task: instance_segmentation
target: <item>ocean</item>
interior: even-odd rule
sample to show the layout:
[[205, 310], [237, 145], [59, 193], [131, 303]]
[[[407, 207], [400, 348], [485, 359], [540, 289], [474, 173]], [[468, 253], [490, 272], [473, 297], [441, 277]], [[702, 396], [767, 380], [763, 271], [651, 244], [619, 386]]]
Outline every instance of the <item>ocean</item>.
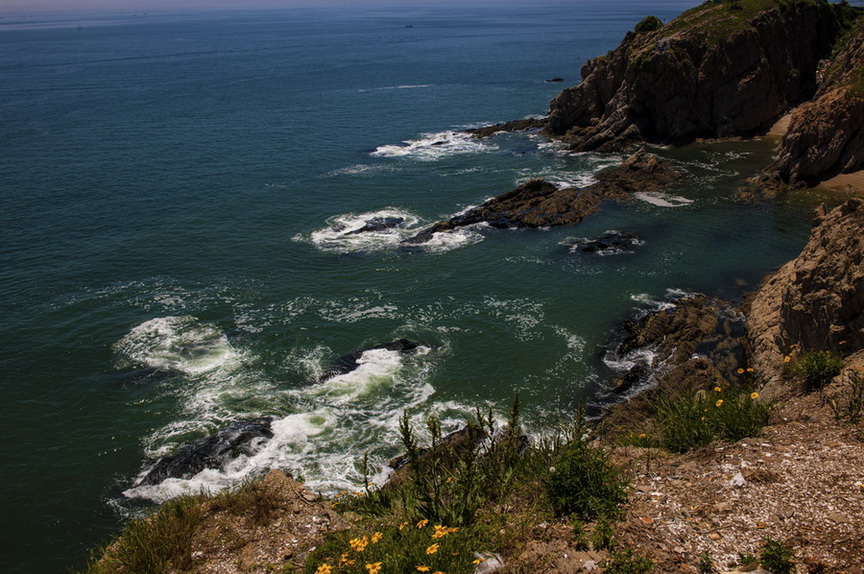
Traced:
[[[648, 11], [666, 21], [690, 6], [690, 2], [586, 2], [353, 7], [256, 11], [5, 15], [0, 21], [0, 333], [3, 343], [0, 371], [3, 476], [2, 571], [36, 573], [81, 568], [89, 550], [119, 530], [130, 515], [179, 493], [231, 487], [272, 467], [287, 470], [325, 494], [360, 482], [360, 461], [367, 452], [377, 482], [385, 479], [387, 459], [399, 453], [397, 422], [404, 412], [420, 426], [433, 413], [452, 431], [478, 406], [504, 414], [518, 393], [528, 428], [536, 432], [573, 415], [579, 402], [591, 402], [620, 367], [605, 355], [622, 320], [682, 292], [699, 291], [738, 300], [769, 271], [798, 254], [806, 239], [813, 207], [823, 198], [796, 194], [763, 205], [735, 201], [737, 187], [770, 159], [772, 141], [729, 142], [653, 150], [687, 169], [686, 183], [668, 194], [646, 194], [627, 204], [610, 204], [578, 226], [537, 230], [467, 229], [410, 249], [400, 242], [414, 232], [538, 176], [560, 184], [587, 185], [598, 170], [622, 161], [620, 155], [570, 154], [535, 133], [504, 134], [480, 141], [463, 134], [466, 128], [542, 114], [561, 88], [578, 83], [582, 63], [611, 49]], [[143, 487], [135, 481], [157, 459], [230, 424], [271, 415], [273, 437], [221, 469]], [[586, 254], [579, 243], [615, 229], [637, 235], [631, 247]], [[420, 344], [411, 354], [375, 347], [401, 338]], [[341, 357], [363, 350], [349, 373], [331, 370]], [[390, 221], [394, 227], [351, 234], [372, 220]]]

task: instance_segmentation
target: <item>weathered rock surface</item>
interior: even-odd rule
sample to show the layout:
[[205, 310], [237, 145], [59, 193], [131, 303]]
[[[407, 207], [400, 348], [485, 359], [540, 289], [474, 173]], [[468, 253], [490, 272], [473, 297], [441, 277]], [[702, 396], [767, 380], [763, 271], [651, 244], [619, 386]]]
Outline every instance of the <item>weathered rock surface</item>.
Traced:
[[434, 233], [446, 232], [461, 227], [485, 222], [494, 228], [531, 228], [562, 225], [578, 223], [586, 216], [597, 211], [601, 201], [606, 199], [627, 200], [632, 193], [643, 191], [656, 191], [670, 185], [680, 174], [669, 162], [661, 160], [641, 149], [635, 153], [619, 166], [597, 173], [597, 182], [585, 188], [560, 188], [542, 179], [531, 180], [508, 192], [487, 201], [480, 206], [471, 209], [446, 221], [439, 222], [405, 241], [410, 244], [424, 243], [430, 240]]
[[777, 382], [780, 378], [785, 356], [796, 344], [801, 351], [825, 350], [852, 351], [864, 348], [864, 232], [864, 199], [851, 199], [829, 212], [822, 208], [817, 212], [808, 242], [801, 254], [765, 280], [759, 290], [747, 304], [747, 328], [752, 350], [752, 365], [765, 380]]
[[856, 171], [864, 168], [864, 70], [864, 20], [859, 20], [856, 25], [845, 37], [838, 53], [828, 65], [818, 91], [813, 100], [798, 107], [791, 116], [789, 128], [781, 141], [776, 159], [756, 182], [763, 190], [772, 191], [788, 186], [796, 187], [811, 186], [834, 175]]
[[535, 130], [545, 128], [548, 124], [547, 119], [526, 118], [482, 127], [465, 130], [469, 133], [478, 138], [484, 138], [500, 132], [509, 132]]
[[563, 91], [551, 102], [548, 131], [572, 145], [573, 150], [621, 151], [643, 141], [683, 144], [694, 139], [752, 135], [769, 127], [786, 109], [811, 97], [816, 90], [818, 61], [828, 56], [841, 28], [838, 11], [825, 1], [799, 0], [775, 4], [764, 10], [745, 5], [743, 10], [730, 10], [727, 3], [707, 3], [690, 10], [668, 24], [639, 25], [636, 32], [628, 33], [619, 47], [604, 56], [590, 60], [582, 69], [583, 83]]
[[223, 469], [225, 465], [242, 455], [252, 456], [274, 435], [271, 429], [272, 417], [264, 417], [253, 420], [237, 422], [218, 432], [198, 441], [185, 445], [175, 454], [159, 459], [134, 486], [159, 484], [168, 478], [189, 479], [205, 469]]

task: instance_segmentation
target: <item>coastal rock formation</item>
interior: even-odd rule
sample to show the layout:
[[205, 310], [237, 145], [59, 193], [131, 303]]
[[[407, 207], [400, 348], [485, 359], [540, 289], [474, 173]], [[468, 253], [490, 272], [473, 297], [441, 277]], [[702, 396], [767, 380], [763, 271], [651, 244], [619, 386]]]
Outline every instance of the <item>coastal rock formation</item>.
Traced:
[[613, 428], [625, 421], [649, 416], [655, 397], [683, 391], [695, 391], [716, 386], [726, 386], [744, 360], [744, 338], [743, 315], [730, 303], [699, 294], [694, 294], [676, 299], [658, 309], [626, 322], [623, 327], [623, 338], [608, 357], [614, 361], [633, 365], [613, 381], [607, 400], [615, 402], [616, 398], [633, 390], [642, 391], [608, 413], [602, 424]]
[[813, 100], [798, 107], [791, 116], [789, 128], [780, 143], [777, 158], [757, 181], [758, 186], [768, 190], [778, 186], [811, 186], [834, 175], [856, 171], [864, 168], [864, 70], [864, 19], [861, 19], [843, 39], [837, 54], [826, 67], [821, 85]]
[[864, 348], [864, 223], [864, 199], [850, 199], [830, 212], [822, 208], [817, 213], [808, 242], [801, 254], [767, 279], [747, 306], [747, 329], [752, 350], [750, 363], [766, 381], [779, 381], [786, 356], [794, 347], [800, 351], [832, 350], [847, 353]]
[[700, 138], [753, 135], [769, 127], [786, 109], [810, 98], [816, 90], [818, 62], [827, 56], [842, 27], [837, 9], [822, 0], [798, 0], [780, 3], [744, 2], [740, 10], [732, 10], [728, 3], [705, 2], [665, 25], [649, 17], [628, 34], [618, 48], [585, 64], [582, 70], [583, 83], [562, 92], [550, 103], [549, 131], [579, 151], [621, 151], [643, 141], [681, 144]]
[[161, 458], [136, 482], [135, 486], [156, 485], [168, 478], [189, 479], [205, 469], [223, 469], [225, 465], [242, 455], [252, 456], [274, 435], [271, 429], [272, 417], [263, 417], [254, 420], [237, 422], [218, 432], [198, 441], [185, 445], [175, 454]]
[[439, 222], [405, 241], [410, 244], [426, 243], [436, 233], [450, 231], [457, 228], [480, 223], [486, 223], [495, 228], [507, 228], [524, 227], [531, 228], [562, 225], [578, 223], [586, 216], [597, 211], [601, 201], [606, 199], [625, 200], [633, 193], [644, 191], [656, 191], [670, 185], [680, 174], [669, 162], [661, 160], [641, 149], [618, 166], [598, 173], [596, 177], [597, 182], [583, 189], [568, 187], [562, 189], [542, 179], [531, 180], [508, 192], [487, 201], [482, 204], [446, 221]]

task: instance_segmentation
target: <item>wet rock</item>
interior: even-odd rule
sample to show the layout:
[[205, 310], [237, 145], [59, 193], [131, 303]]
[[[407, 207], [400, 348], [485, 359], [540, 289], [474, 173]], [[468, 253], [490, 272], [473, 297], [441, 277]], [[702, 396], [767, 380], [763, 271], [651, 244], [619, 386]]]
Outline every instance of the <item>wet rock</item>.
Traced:
[[405, 339], [399, 339], [394, 341], [380, 344], [366, 349], [354, 351], [354, 352], [343, 356], [336, 360], [335, 364], [322, 375], [319, 380], [325, 380], [341, 374], [345, 374], [357, 369], [360, 365], [359, 361], [365, 352], [370, 350], [381, 349], [392, 351], [396, 351], [405, 354], [413, 354], [422, 344]]
[[446, 221], [439, 222], [403, 242], [407, 244], [420, 244], [430, 241], [435, 233], [447, 232], [460, 227], [484, 223], [496, 228], [533, 228], [565, 225], [578, 223], [588, 215], [598, 211], [602, 200], [629, 200], [631, 194], [643, 191], [655, 191], [671, 185], [682, 174], [671, 163], [661, 160], [641, 148], [618, 166], [605, 170], [596, 175], [597, 182], [582, 189], [572, 187], [560, 188], [542, 179], [529, 180], [515, 189], [495, 197], [482, 204]]
[[631, 248], [641, 243], [638, 237], [635, 233], [614, 231], [605, 233], [599, 237], [591, 239], [584, 239], [577, 242], [571, 250], [576, 251], [576, 250], [587, 253], [608, 254], [626, 252]]
[[271, 428], [273, 417], [263, 417], [254, 420], [237, 422], [218, 432], [203, 439], [183, 446], [176, 454], [161, 458], [151, 467], [143, 477], [136, 482], [135, 486], [156, 485], [168, 478], [189, 479], [205, 469], [224, 469], [227, 464], [242, 455], [251, 456], [257, 453], [273, 435]]
[[497, 133], [535, 130], [544, 129], [547, 125], [547, 119], [526, 118], [526, 119], [515, 120], [483, 127], [466, 130], [466, 132], [471, 134], [477, 138], [481, 138], [488, 137]]
[[376, 217], [366, 221], [364, 226], [358, 229], [347, 232], [345, 235], [352, 235], [370, 232], [375, 232], [399, 227], [405, 224], [405, 218], [399, 217]]

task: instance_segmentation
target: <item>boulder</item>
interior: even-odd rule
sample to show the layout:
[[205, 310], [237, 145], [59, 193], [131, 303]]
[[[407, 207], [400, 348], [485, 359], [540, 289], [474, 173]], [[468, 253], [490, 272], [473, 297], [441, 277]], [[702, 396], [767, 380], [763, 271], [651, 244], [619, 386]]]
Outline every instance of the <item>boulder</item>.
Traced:
[[205, 438], [183, 446], [177, 453], [160, 459], [136, 482], [135, 486], [156, 485], [169, 478], [189, 479], [206, 469], [222, 470], [229, 463], [242, 455], [251, 456], [257, 453], [273, 435], [271, 428], [273, 417], [262, 417], [254, 420], [237, 422]]

